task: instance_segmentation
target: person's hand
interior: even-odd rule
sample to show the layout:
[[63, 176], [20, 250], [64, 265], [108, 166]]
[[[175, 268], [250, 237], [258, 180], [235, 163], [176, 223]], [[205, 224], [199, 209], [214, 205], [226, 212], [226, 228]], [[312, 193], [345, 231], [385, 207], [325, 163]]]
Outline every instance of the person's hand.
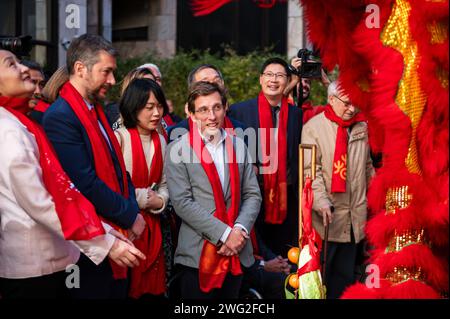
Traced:
[[158, 196], [157, 192], [154, 191], [149, 188], [148, 187], [147, 198], [147, 208], [153, 210], [159, 210], [164, 204], [162, 199]]
[[135, 221], [131, 228], [129, 230], [129, 240], [133, 241], [139, 237], [141, 235], [145, 228], [146, 223], [145, 220], [141, 214], [139, 213], [137, 216]]
[[321, 78], [322, 84], [326, 87], [328, 87], [331, 82], [323, 68], [321, 70]]
[[113, 228], [111, 228], [109, 232], [107, 233], [109, 233], [115, 237], [133, 246], [135, 245], [123, 234]]
[[249, 237], [247, 233], [242, 229], [239, 227], [234, 227], [230, 233], [227, 239], [223, 245], [230, 249], [233, 253], [233, 254], [237, 254], [241, 251]]
[[302, 62], [301, 58], [297, 57], [293, 57], [295, 58], [291, 59], [290, 64], [297, 69], [299, 69], [301, 66]]
[[287, 258], [282, 258], [281, 256], [277, 256], [277, 257], [268, 261], [265, 261], [264, 268], [265, 271], [272, 272], [278, 272], [288, 274], [290, 273], [290, 266], [288, 262]]
[[120, 239], [116, 238], [113, 245], [110, 250], [108, 256], [116, 263], [120, 266], [125, 267], [134, 267], [139, 265], [139, 259], [144, 260], [146, 259], [145, 255], [135, 247], [127, 242]]
[[331, 207], [327, 206], [327, 207], [320, 208], [319, 211], [323, 218], [323, 223], [324, 227], [332, 223], [333, 216], [331, 211]]
[[232, 256], [236, 254], [231, 250], [231, 249], [226, 246], [227, 245], [222, 244], [217, 252], [219, 255], [228, 256]]

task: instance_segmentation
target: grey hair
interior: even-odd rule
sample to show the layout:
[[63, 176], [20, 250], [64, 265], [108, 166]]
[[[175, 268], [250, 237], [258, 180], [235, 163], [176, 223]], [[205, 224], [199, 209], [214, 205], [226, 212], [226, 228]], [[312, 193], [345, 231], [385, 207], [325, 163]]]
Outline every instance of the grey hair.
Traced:
[[338, 95], [338, 94], [340, 91], [340, 86], [338, 81], [334, 81], [330, 83], [327, 90], [327, 97]]
[[144, 64], [139, 66], [135, 69], [149, 68], [153, 68], [156, 69], [159, 74], [159, 75], [162, 79], [162, 74], [158, 66], [152, 63], [146, 63]]

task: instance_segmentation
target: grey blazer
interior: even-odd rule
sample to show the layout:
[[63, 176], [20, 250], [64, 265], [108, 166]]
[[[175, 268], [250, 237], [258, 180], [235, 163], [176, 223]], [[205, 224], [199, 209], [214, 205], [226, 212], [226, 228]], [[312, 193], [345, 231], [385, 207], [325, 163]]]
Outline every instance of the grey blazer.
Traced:
[[[185, 134], [167, 146], [165, 164], [164, 168], [171, 202], [177, 214], [182, 220], [174, 260], [175, 264], [180, 264], [195, 268], [199, 268], [199, 261], [204, 241], [207, 240], [216, 245], [228, 226], [214, 216], [215, 206], [212, 188], [205, 172], [189, 144], [189, 134]], [[250, 232], [259, 212], [262, 199], [256, 176], [253, 170], [244, 142], [238, 138], [233, 138], [238, 163], [241, 188], [241, 202], [238, 216], [235, 222], [241, 224]], [[249, 239], [239, 255], [242, 266], [249, 267], [254, 263], [253, 250]], [[225, 165], [225, 200], [228, 208], [231, 203], [231, 191], [228, 165]]]

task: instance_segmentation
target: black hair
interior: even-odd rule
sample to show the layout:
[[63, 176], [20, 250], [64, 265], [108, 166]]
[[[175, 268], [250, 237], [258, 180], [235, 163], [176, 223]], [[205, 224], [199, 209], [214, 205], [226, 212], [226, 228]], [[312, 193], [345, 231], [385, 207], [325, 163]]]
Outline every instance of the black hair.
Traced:
[[40, 64], [34, 61], [28, 60], [21, 60], [20, 63], [25, 66], [32, 70], [34, 70], [38, 71], [44, 76], [43, 68], [42, 68]]
[[123, 119], [123, 123], [126, 128], [135, 128], [138, 122], [137, 117], [139, 112], [145, 107], [152, 91], [156, 99], [163, 107], [163, 116], [168, 114], [168, 107], [164, 93], [158, 83], [150, 79], [142, 78], [132, 80], [124, 92], [119, 102], [119, 109]]
[[263, 63], [263, 64], [260, 70], [260, 74], [263, 74], [268, 65], [273, 64], [278, 64], [283, 66], [285, 70], [286, 74], [288, 78], [291, 76], [291, 71], [290, 73], [289, 67], [286, 61], [278, 57], [273, 57], [268, 59]]

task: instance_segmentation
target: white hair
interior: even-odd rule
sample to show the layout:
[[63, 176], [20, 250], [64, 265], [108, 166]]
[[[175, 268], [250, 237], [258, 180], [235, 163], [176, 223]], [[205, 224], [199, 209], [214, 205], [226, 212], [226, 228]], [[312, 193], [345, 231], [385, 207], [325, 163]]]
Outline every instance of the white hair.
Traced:
[[162, 77], [162, 75], [158, 66], [152, 63], [146, 63], [142, 65], [141, 64], [138, 68], [137, 66], [137, 69], [148, 68], [152, 68], [156, 69], [159, 74], [160, 77]]
[[338, 94], [341, 90], [340, 91], [340, 86], [338, 82], [339, 81], [334, 81], [330, 83], [327, 90], [327, 97], [334, 96], [338, 95]]

